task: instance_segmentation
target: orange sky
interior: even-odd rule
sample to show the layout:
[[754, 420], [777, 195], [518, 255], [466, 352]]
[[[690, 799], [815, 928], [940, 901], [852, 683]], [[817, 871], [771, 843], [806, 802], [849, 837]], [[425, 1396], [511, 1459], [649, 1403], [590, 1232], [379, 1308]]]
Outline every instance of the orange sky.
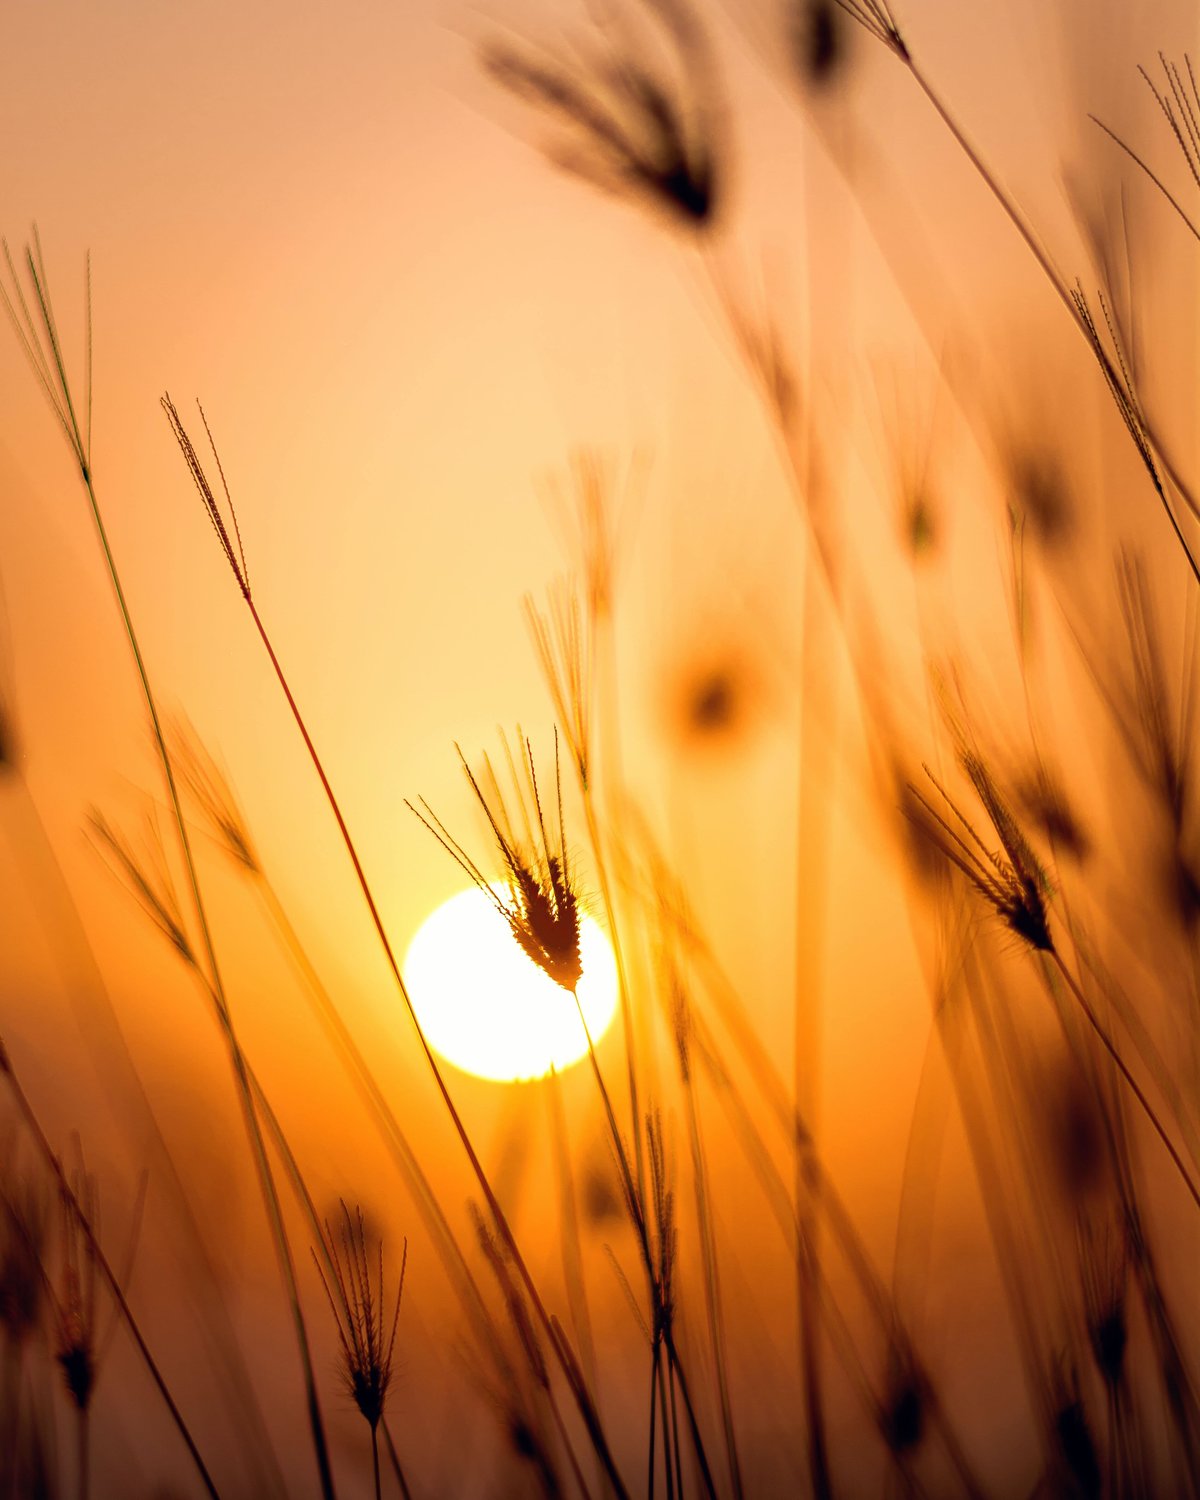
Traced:
[[[864, 576], [883, 591], [885, 620], [912, 634], [917, 612], [877, 480], [882, 464], [854, 392], [882, 365], [918, 389], [939, 356], [969, 359], [1014, 304], [1041, 330], [1059, 316], [969, 171], [888, 60], [870, 57], [868, 130], [831, 123], [869, 183], [900, 161], [939, 262], [920, 264], [920, 241], [897, 236], [897, 275], [918, 268], [911, 315], [873, 244], [870, 220], [838, 186], [771, 57], [765, 7], [722, 19], [743, 169], [734, 184], [735, 229], [709, 263], [661, 226], [553, 171], [528, 144], [539, 132], [477, 76], [472, 40], [514, 17], [538, 35], [548, 12], [425, 4], [183, 7], [53, 1], [6, 16], [0, 81], [0, 203], [13, 249], [38, 221], [72, 371], [81, 372], [83, 254], [93, 256], [96, 485], [156, 686], [167, 708], [184, 710], [228, 769], [296, 925], [397, 1097], [403, 1097], [457, 1211], [469, 1184], [393, 995], [327, 809], [156, 403], [168, 388], [191, 425], [194, 394], [206, 404], [237, 505], [256, 597], [331, 774], [397, 948], [461, 880], [403, 803], [422, 794], [457, 827], [474, 828], [452, 747], [491, 748], [496, 724], [520, 722], [546, 745], [551, 717], [519, 608], [567, 565], [543, 483], [581, 444], [649, 460], [625, 566], [620, 657], [628, 775], [692, 879], [695, 903], [790, 1080], [799, 598], [805, 547], [771, 433], [720, 323], [707, 273], [743, 274], [787, 307], [848, 460]], [[10, 338], [0, 348], [0, 575], [25, 772], [111, 989], [153, 1077], [183, 1141], [202, 1140], [216, 1098], [231, 1142], [237, 1128], [213, 1031], [165, 952], [82, 834], [93, 804], [134, 827], [147, 789], [160, 796], [135, 685], [80, 490], [48, 413]], [[879, 826], [856, 717], [844, 706], [832, 819], [821, 1086], [830, 1158], [886, 1270], [928, 1016], [893, 848]], [[227, 871], [204, 853], [247, 1042], [280, 1092], [324, 1203], [388, 1170], [343, 1085], [328, 1083], [315, 1027], [297, 1020], [292, 980]], [[1002, 142], [1004, 168], [1058, 215], [1056, 161], [1038, 148], [1077, 96], [1036, 85], [1024, 110], [1025, 63], [1052, 76], [1063, 45], [1022, 12], [929, 4], [912, 27], [986, 147]], [[0, 853], [0, 898], [21, 938], [0, 957], [0, 989], [48, 1114], [62, 1131], [77, 1123], [40, 1044], [67, 1014], [27, 864], [36, 835], [15, 820]], [[761, 654], [765, 710], [748, 744], [710, 760], [681, 759], [663, 708], [691, 654], [744, 634]], [[958, 1138], [947, 1147], [952, 1196], [939, 1254], [965, 1272], [948, 1297], [942, 1332], [988, 1259]], [[502, 1089], [453, 1074], [466, 1113], [502, 1166], [512, 1141], [546, 1142]], [[924, 606], [985, 646], [1005, 625], [1002, 567], [985, 590], [932, 586]], [[440, 1413], [458, 1371], [418, 1293], [411, 1339], [438, 1379], [422, 1399]], [[986, 506], [953, 527], [959, 558], [996, 560], [1002, 531]], [[947, 473], [966, 490], [988, 467], [953, 409]], [[745, 1292], [780, 1253], [756, 1219], [731, 1276]], [[578, 1140], [596, 1146], [594, 1101], [579, 1071], [565, 1085]], [[907, 712], [926, 725], [911, 645], [895, 685]], [[1127, 62], [1116, 25], [1087, 81], [1098, 89]], [[1067, 336], [1034, 348], [1043, 368], [1087, 369]], [[80, 1100], [91, 1091], [77, 1038], [67, 1048]], [[745, 1191], [724, 1140], [731, 1221]], [[217, 1205], [224, 1172], [216, 1145], [202, 1192]], [[606, 1303], [623, 1307], [598, 1250]], [[906, 200], [879, 195], [885, 224]], [[1108, 96], [1132, 111], [1124, 81]]]

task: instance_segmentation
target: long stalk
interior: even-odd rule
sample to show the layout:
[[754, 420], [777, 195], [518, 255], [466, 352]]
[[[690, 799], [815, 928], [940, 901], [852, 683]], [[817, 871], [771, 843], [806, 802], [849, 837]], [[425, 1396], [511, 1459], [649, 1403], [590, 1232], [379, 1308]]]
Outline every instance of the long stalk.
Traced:
[[589, 784], [582, 784], [581, 798], [589, 841], [594, 855], [597, 878], [617, 969], [618, 988], [624, 1034], [634, 1156], [635, 1179], [639, 1193], [644, 1194], [645, 1180], [644, 1150], [636, 1062], [636, 1045], [627, 964], [614, 901], [605, 852], [595, 808], [593, 790]]
[[1109, 1055], [1125, 1083], [1136, 1099], [1144, 1115], [1160, 1139], [1194, 1203], [1200, 1209], [1200, 1191], [1190, 1175], [1180, 1153], [1172, 1141], [1153, 1106], [1122, 1057], [1104, 1025], [1099, 1019], [1079, 984], [1055, 948], [1048, 956], [1067, 986], [1089, 1025]]
[[650, 1241], [644, 1201], [638, 1192], [623, 1141], [620, 1134], [611, 1100], [596, 1053], [594, 1043], [577, 991], [572, 993], [588, 1047], [588, 1054], [600, 1095], [622, 1179], [623, 1190], [638, 1240], [652, 1304], [655, 1326], [663, 1322], [662, 1342], [667, 1354], [669, 1371], [678, 1374], [696, 1455], [708, 1495], [716, 1500], [715, 1488], [702, 1438], [692, 1405], [668, 1318], [660, 1318], [662, 1299]]
[[619, 1496], [628, 1497], [591, 1398], [560, 1327], [549, 1316], [508, 1221], [456, 1107], [414, 1007], [342, 810], [260, 615], [246, 587], [242, 587], [245, 602], [333, 814], [387, 962], [444, 1105], [493, 1218], [516, 1267], [537, 1316], [561, 1366], [594, 1446]]
[[578, 1212], [560, 1077], [553, 1067], [546, 1085], [547, 1110], [550, 1118], [552, 1146], [556, 1164], [559, 1186], [560, 1235], [564, 1278], [575, 1337], [585, 1375], [594, 1389], [597, 1383], [595, 1348], [583, 1266]]
[[439, 1248], [462, 1307], [502, 1373], [509, 1368], [495, 1326], [476, 1280], [433, 1189], [378, 1082], [311, 961], [265, 872], [257, 871], [254, 878], [254, 886], [264, 904], [282, 944], [302, 978], [314, 1010], [359, 1095], [374, 1120], [387, 1151], [414, 1194], [420, 1213]]
[[19, 1113], [60, 1190], [88, 1245], [88, 1253], [109, 1289], [115, 1304], [189, 1454], [207, 1494], [214, 1500], [220, 1500], [219, 1493], [187, 1425], [143, 1336], [122, 1289], [120, 1282], [103, 1251], [91, 1225], [17, 1077], [4, 1042], [0, 1038], [0, 1073], [4, 1074]]
[[80, 1500], [89, 1500], [90, 1482], [90, 1406], [86, 1403], [77, 1410], [76, 1419], [77, 1494]]
[[661, 1411], [662, 1441], [666, 1495], [666, 1500], [676, 1500], [676, 1486], [672, 1461], [673, 1447], [665, 1380], [665, 1362], [662, 1352], [662, 1342], [660, 1338], [655, 1348], [653, 1370], [658, 1389], [658, 1405]]
[[[1070, 288], [1055, 267], [1022, 213], [986, 163], [906, 47], [892, 47], [911, 77], [1019, 235], [1080, 333], [1084, 337], [1110, 383], [1120, 380], [1119, 373], [1106, 353], [1093, 339]], [[1168, 456], [1161, 440], [1144, 414], [1138, 412], [1146, 436], [1156, 452], [1166, 475], [1182, 497], [1193, 517], [1200, 516], [1196, 499]], [[1200, 565], [1184, 535], [1164, 488], [1152, 473], [1157, 496], [1195, 580], [1200, 583]]]
[[[199, 1296], [198, 1277], [215, 1293], [203, 1300], [200, 1328], [218, 1360], [217, 1384], [226, 1413], [241, 1430], [253, 1480], [263, 1493], [283, 1494], [284, 1482], [264, 1425], [259, 1402], [240, 1354], [226, 1302], [216, 1289], [216, 1271], [176, 1165], [132, 1057], [120, 1021], [90, 945], [78, 909], [28, 784], [21, 776], [9, 794], [27, 814], [51, 899], [60, 907], [61, 927], [49, 933], [76, 1019], [95, 1062], [104, 1049], [109, 1067], [97, 1070], [102, 1083], [109, 1089], [114, 1103], [128, 1107], [131, 1099], [137, 1112], [139, 1151], [151, 1147], [149, 1162], [160, 1190], [165, 1189], [174, 1208], [172, 1224], [181, 1223], [180, 1254], [186, 1256], [193, 1275], [192, 1296]], [[110, 1076], [115, 1058], [121, 1082], [114, 1084]], [[67, 961], [73, 952], [78, 963]]]
[[[25, 257], [53, 367], [48, 368], [18, 286], [14, 287], [36, 348], [25, 338], [10, 299], [5, 299], [14, 324], [55, 411], [80, 470], [96, 532], [148, 712], [183, 857], [195, 915], [211, 977], [218, 1017], [227, 1042], [244, 1120], [284, 1283], [303, 1375], [308, 1419], [324, 1500], [335, 1500], [335, 1491], [308, 1340], [292, 1258], [277, 1193], [251, 1096], [244, 1061], [230, 1014], [172, 764], [153, 691], [96, 494], [90, 460], [90, 416], [86, 440], [79, 426], [52, 310], [38, 238], [34, 231], [34, 251], [27, 248]], [[90, 352], [90, 280], [89, 276], [88, 348]], [[88, 408], [90, 413], [91, 396], [89, 379]]]
[[689, 1066], [684, 1066], [683, 1077], [689, 1135], [693, 1160], [694, 1187], [702, 1255], [706, 1309], [715, 1370], [718, 1396], [725, 1436], [731, 1490], [736, 1500], [741, 1500], [744, 1494], [728, 1378], [721, 1293], [707, 1166], [696, 1098], [695, 1081]]
[[650, 1374], [650, 1395], [647, 1494], [648, 1500], [654, 1500], [655, 1480], [655, 1457], [657, 1404], [656, 1383], [659, 1364], [658, 1347], [656, 1342], [653, 1347]]

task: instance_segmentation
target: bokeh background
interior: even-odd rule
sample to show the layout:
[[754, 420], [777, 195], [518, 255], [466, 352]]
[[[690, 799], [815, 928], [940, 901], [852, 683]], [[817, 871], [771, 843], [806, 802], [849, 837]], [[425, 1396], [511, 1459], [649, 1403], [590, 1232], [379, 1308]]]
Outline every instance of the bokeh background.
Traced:
[[[474, 755], [518, 722], [546, 752], [553, 719], [520, 605], [579, 564], [566, 496], [575, 453], [600, 455], [620, 513], [616, 696], [626, 781], [687, 886], [694, 913], [791, 1085], [797, 966], [811, 987], [804, 1085], [819, 1102], [822, 1152], [885, 1276], [908, 1267], [925, 1288], [927, 1348], [999, 1493], [1028, 1493], [1030, 1420], [974, 1176], [937, 1049], [897, 838], [880, 798], [849, 661], [878, 647], [895, 722], [916, 747], [932, 720], [925, 668], [983, 662], [973, 702], [987, 714], [1014, 695], [1005, 493], [996, 444], [1051, 434], [1068, 446], [1091, 508], [1072, 557], [1081, 578], [1126, 530], [1170, 555], [1087, 354], [1011, 227], [910, 81], [865, 35], [847, 32], [847, 81], [834, 94], [806, 95], [772, 7], [738, 2], [704, 12], [722, 68], [722, 196], [717, 233], [703, 241], [553, 169], [536, 147], [551, 131], [482, 76], [477, 46], [496, 34], [555, 40], [590, 24], [567, 6], [52, 4], [9, 6], [0, 69], [0, 205], [13, 252], [38, 223], [69, 365], [83, 377], [85, 253], [91, 254], [94, 337], [94, 477], [155, 685], [226, 768], [283, 903], [459, 1223], [472, 1186], [393, 991], [319, 789], [157, 404], [203, 400], [235, 500], [257, 601], [327, 764], [397, 949], [462, 878], [404, 806], [418, 795], [478, 835], [452, 744]], [[130, 1236], [146, 1153], [118, 1064], [77, 1021], [102, 978], [207, 1235], [288, 1494], [311, 1489], [290, 1336], [218, 1034], [188, 980], [86, 833], [91, 808], [135, 834], [163, 799], [143, 711], [76, 474], [14, 338], [0, 344], [0, 677], [16, 728], [22, 788], [0, 804], [0, 993], [3, 1037], [55, 1142], [80, 1132], [116, 1245]], [[1187, 240], [1151, 188], [1086, 119], [1091, 110], [1143, 140], [1156, 117], [1134, 65], [1195, 44], [1188, 6], [911, 4], [900, 17], [923, 61], [1060, 263], [1088, 275], [1083, 218], [1126, 196], [1142, 346], [1157, 350], [1144, 392], [1185, 469], [1194, 459], [1194, 309]], [[416, 1493], [522, 1493], [497, 1459], [505, 1443], [437, 1262], [357, 1101], [333, 1066], [261, 913], [218, 850], [200, 845], [236, 1016], [323, 1209], [361, 1199], [390, 1247], [411, 1240], [392, 1409]], [[763, 1493], [791, 1492], [804, 1473], [794, 1430], [794, 1270], [718, 1114], [709, 1139], [750, 1462]], [[784, 456], [723, 317], [718, 285], [772, 309], [795, 351], [849, 561], [842, 623], [813, 562]], [[209, 1313], [188, 1291], [165, 1200], [150, 1176], [130, 1292], [232, 1494], [261, 1492], [197, 1333]], [[562, 1081], [572, 1151], [599, 1204], [584, 1237], [610, 1415], [637, 1454], [644, 1408], [642, 1340], [603, 1248], [632, 1253], [604, 1205], [613, 1172], [589, 1078], [579, 1068]], [[452, 1084], [539, 1273], [561, 1276], [544, 1087], [490, 1085], [450, 1070]], [[101, 1370], [96, 1492], [190, 1482], [119, 1333]], [[346, 1492], [367, 1494], [369, 1461], [356, 1415], [338, 1389], [335, 1340], [313, 1276], [305, 1285]], [[937, 506], [938, 562], [914, 581], [895, 490], [898, 457], [928, 471]], [[899, 1201], [917, 1100], [928, 1127], [928, 1225], [906, 1240]], [[798, 735], [823, 817], [815, 891], [797, 874]], [[832, 1413], [849, 1494], [876, 1483], [881, 1460], [851, 1441], [861, 1415], [842, 1391]], [[1163, 1224], [1182, 1261], [1193, 1242], [1169, 1201]], [[729, 701], [715, 723], [696, 707], [715, 683]], [[619, 1077], [619, 1037], [600, 1050]]]

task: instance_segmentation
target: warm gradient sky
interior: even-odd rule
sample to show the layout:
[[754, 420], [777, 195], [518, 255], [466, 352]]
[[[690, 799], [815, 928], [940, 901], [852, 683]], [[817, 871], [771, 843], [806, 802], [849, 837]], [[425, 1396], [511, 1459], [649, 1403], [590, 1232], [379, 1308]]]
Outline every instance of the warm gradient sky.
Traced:
[[[740, 155], [729, 208], [737, 226], [709, 262], [663, 226], [552, 171], [532, 148], [539, 127], [490, 90], [475, 67], [475, 41], [515, 21], [533, 36], [552, 35], [566, 5], [165, 3], [12, 3], [0, 23], [0, 225], [15, 250], [38, 222], [69, 361], [81, 375], [83, 259], [90, 247], [94, 300], [96, 485], [155, 682], [168, 707], [184, 710], [229, 770], [287, 906], [393, 1089], [411, 1098], [434, 1164], [459, 1172], [314, 780], [156, 402], [169, 389], [187, 423], [202, 398], [235, 496], [256, 597], [340, 794], [397, 947], [461, 880], [403, 804], [423, 794], [459, 828], [474, 829], [451, 746], [490, 747], [495, 724], [519, 722], [546, 744], [551, 720], [519, 607], [568, 565], [567, 532], [544, 484], [580, 444], [598, 445], [620, 470], [639, 454], [648, 475], [630, 512], [620, 657], [631, 778], [692, 879], [695, 903], [790, 1073], [796, 691], [803, 542], [772, 438], [724, 330], [708, 278], [714, 267], [777, 295], [816, 366], [831, 419], [853, 427], [848, 391], [880, 366], [902, 391], [928, 381], [934, 358], [977, 359], [979, 329], [1002, 325], [1044, 391], [1067, 354], [1027, 333], [1058, 316], [974, 178], [888, 59], [865, 54], [860, 113], [824, 123], [876, 193], [874, 224], [837, 187], [780, 63], [765, 3], [718, 15]], [[111, 987], [188, 1140], [204, 1135], [224, 1064], [173, 966], [82, 834], [90, 806], [135, 826], [144, 790], [160, 796], [136, 690], [78, 483], [40, 396], [10, 339], [0, 347], [0, 671], [12, 676], [25, 771]], [[902, 1149], [926, 1040], [926, 1011], [902, 901], [852, 721], [832, 826], [822, 1071], [831, 1153], [883, 1258], [889, 1251]], [[1033, 7], [913, 2], [912, 33], [977, 135], [1066, 245], [1058, 164], [1097, 147], [1061, 123], [1096, 107], [1147, 124], [1127, 74], [1135, 60], [1120, 29], [1134, 7], [1077, 5], [1078, 27], [1050, 27]], [[314, 1039], [292, 1022], [286, 972], [214, 859], [214, 888], [249, 1039], [292, 1107], [297, 1145], [312, 1152], [323, 1202], [351, 1171], [359, 1193], [378, 1161], [355, 1158], [358, 1123], [337, 1091], [320, 1103]], [[27, 871], [34, 835], [15, 821], [0, 851], [1, 910], [27, 941], [5, 942], [0, 969], [5, 1018], [57, 1127], [78, 1123], [40, 1043], [63, 1009], [41, 894]], [[688, 666], [749, 641], [764, 714], [733, 758], [681, 759], [670, 709]], [[882, 460], [860, 427], [851, 473], [871, 529], [859, 560], [912, 625], [887, 505], [869, 492]], [[469, 1114], [500, 1158], [521, 1135], [501, 1090], [460, 1080]], [[923, 606], [986, 642], [1004, 603], [967, 607], [951, 583]], [[942, 1249], [965, 1264], [963, 1307], [982, 1251], [967, 1207]], [[1151, 43], [1179, 53], [1191, 41], [1181, 7], [1165, 7]], [[992, 529], [963, 521], [955, 539], [967, 554], [995, 557]], [[892, 249], [914, 316], [871, 243], [880, 226], [896, 229]], [[960, 433], [948, 470], [966, 484], [981, 461]], [[749, 1284], [758, 1247], [748, 1243], [735, 1283]], [[592, 1098], [573, 1084], [578, 1123]]]

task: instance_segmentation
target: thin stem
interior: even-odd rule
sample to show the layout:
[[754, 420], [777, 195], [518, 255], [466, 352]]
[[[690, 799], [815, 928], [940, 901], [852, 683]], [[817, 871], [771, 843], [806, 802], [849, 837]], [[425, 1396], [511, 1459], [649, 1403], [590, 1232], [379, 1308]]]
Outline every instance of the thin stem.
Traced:
[[744, 1492], [737, 1447], [727, 1368], [719, 1272], [709, 1192], [707, 1166], [701, 1133], [694, 1078], [689, 1067], [683, 1069], [689, 1133], [693, 1159], [695, 1193], [702, 1254], [706, 1306], [720, 1408], [725, 1435], [731, 1486], [735, 1500], [742, 1500]]
[[1088, 1023], [1104, 1047], [1162, 1143], [1196, 1206], [1200, 1209], [1200, 1191], [1193, 1181], [1179, 1152], [1171, 1140], [1149, 1100], [1130, 1070], [1081, 988], [1055, 948], [1048, 955], [1074, 997]]
[[640, 1108], [635, 1057], [636, 1046], [627, 969], [603, 846], [590, 785], [583, 784], [582, 799], [586, 827], [596, 862], [596, 872], [614, 953], [625, 1043], [633, 1138], [635, 1175], [639, 1194], [644, 1195], [645, 1170]]
[[660, 1339], [656, 1348], [655, 1367], [658, 1389], [658, 1402], [662, 1415], [662, 1442], [666, 1488], [666, 1500], [675, 1500], [676, 1491], [672, 1461], [672, 1449], [667, 1398], [665, 1385], [664, 1364]]
[[574, 1333], [585, 1375], [594, 1389], [597, 1383], [595, 1349], [582, 1257], [579, 1220], [560, 1076], [553, 1067], [547, 1082], [546, 1095], [551, 1127], [552, 1145], [558, 1172], [562, 1263]]
[[635, 1184], [624, 1142], [619, 1130], [610, 1096], [599, 1065], [592, 1036], [577, 991], [571, 990], [587, 1043], [590, 1062], [600, 1095], [622, 1178], [622, 1184], [634, 1223], [647, 1271], [653, 1282], [653, 1265], [644, 1213], [644, 1201]]
[[77, 1470], [77, 1492], [80, 1500], [89, 1500], [90, 1480], [90, 1406], [86, 1404], [77, 1410], [76, 1432]]
[[335, 1500], [335, 1491], [309, 1345], [294, 1266], [278, 1196], [253, 1102], [244, 1058], [234, 1030], [205, 907], [173, 767], [154, 696], [103, 521], [89, 470], [81, 468], [94, 522], [148, 710], [183, 855], [191, 895], [211, 977], [214, 1002], [227, 1041], [245, 1123], [283, 1278], [301, 1363], [309, 1422], [324, 1500]]
[[16, 1106], [46, 1164], [55, 1178], [60, 1191], [87, 1242], [89, 1255], [100, 1273], [151, 1377], [155, 1384], [184, 1443], [207, 1493], [214, 1500], [220, 1500], [219, 1494], [185, 1421], [139, 1328], [116, 1275], [107, 1259], [62, 1167], [18, 1079], [4, 1043], [0, 1039], [0, 1071], [5, 1075]]
[[432, 1187], [381, 1088], [313, 964], [268, 877], [260, 870], [254, 877], [254, 886], [265, 906], [285, 950], [302, 977], [306, 994], [335, 1051], [340, 1057], [354, 1087], [374, 1121], [389, 1155], [412, 1191], [425, 1222], [440, 1251], [465, 1313], [502, 1371], [509, 1369], [493, 1320], [475, 1278]]
[[657, 1341], [653, 1345], [650, 1375], [650, 1394], [647, 1495], [649, 1500], [654, 1500], [655, 1480], [655, 1455], [657, 1406], [656, 1385], [659, 1363], [659, 1350]]
[[670, 1405], [672, 1444], [677, 1490], [681, 1500], [684, 1494], [681, 1452], [679, 1438], [679, 1424], [676, 1401], [676, 1387], [675, 1372], [673, 1363], [668, 1370], [668, 1386]]
[[394, 1474], [404, 1500], [412, 1500], [411, 1494], [387, 1420], [384, 1418], [382, 1424], [385, 1440]]
[[[196, 917], [218, 1004], [218, 1015], [227, 1041], [245, 1123], [285, 1285], [303, 1372], [311, 1433], [325, 1500], [336, 1499], [309, 1348], [292, 1259], [275, 1187], [249, 1089], [244, 1062], [232, 1024], [173, 769], [149, 677], [101, 513], [90, 465], [90, 416], [86, 439], [81, 431], [52, 310], [40, 243], [35, 229], [32, 248], [25, 256], [52, 362], [55, 386], [62, 399], [61, 405], [51, 397], [84, 482], [94, 525], [146, 704], [176, 826]], [[33, 359], [35, 373], [41, 374], [46, 364], [44, 354], [41, 363]], [[91, 357], [88, 353], [88, 402], [90, 411]], [[90, 323], [90, 271], [88, 302]]]
[[458, 1112], [412, 1002], [341, 808], [255, 604], [247, 595], [246, 604], [330, 806], [388, 964], [436, 1086], [494, 1220], [509, 1251], [537, 1315], [567, 1379], [592, 1442], [618, 1495], [628, 1500], [628, 1493], [620, 1476], [589, 1393], [561, 1329], [550, 1318], [505, 1215]]
[[[810, 1163], [815, 1155], [820, 1099], [821, 1008], [828, 865], [828, 849], [836, 749], [824, 739], [837, 733], [836, 679], [827, 666], [829, 656], [817, 586], [818, 563], [811, 551], [806, 558], [802, 607], [804, 706], [800, 734], [797, 795], [795, 959], [793, 1094], [797, 1111], [805, 1113], [809, 1127], [806, 1138], [794, 1140], [794, 1171], [797, 1208], [797, 1304], [803, 1397], [806, 1414], [809, 1471], [814, 1500], [829, 1500], [833, 1493], [822, 1375], [816, 1289], [820, 1274], [819, 1228]], [[816, 481], [811, 439], [806, 445], [811, 480]]]
[[[597, 1058], [593, 1039], [576, 990], [572, 992], [587, 1043], [589, 1056], [609, 1126], [641, 1252], [656, 1323], [659, 1315], [661, 1300], [642, 1199], [637, 1196], [627, 1154], [620, 1136], [610, 1098]], [[716, 1500], [716, 1493], [702, 1438], [692, 1405], [672, 1334], [668, 1326], [663, 1332], [663, 1343], [667, 1353], [670, 1370], [678, 1374], [697, 1458], [709, 1495]]]
[[375, 1500], [382, 1500], [377, 1426], [371, 1423], [371, 1443]]
[[669, 1365], [678, 1383], [679, 1394], [683, 1402], [694, 1452], [699, 1465], [705, 1490], [711, 1500], [716, 1500], [716, 1487], [708, 1460], [687, 1378], [675, 1344], [673, 1332], [668, 1328], [664, 1337], [669, 1359]]
[[[1116, 372], [1106, 353], [1094, 345], [1070, 289], [1020, 211], [994, 175], [907, 49], [902, 58], [906, 69], [1021, 238], [1080, 333], [1084, 336], [1110, 382], [1116, 377]], [[1146, 435], [1157, 451], [1165, 472], [1181, 495], [1193, 516], [1200, 516], [1200, 507], [1170, 460], [1154, 430], [1143, 416]], [[1161, 486], [1155, 484], [1160, 501], [1195, 578], [1200, 582], [1200, 569]]]
[[[262, 1419], [260, 1406], [239, 1351], [228, 1306], [217, 1288], [216, 1270], [175, 1163], [159, 1125], [91, 947], [76, 904], [28, 784], [21, 777], [8, 793], [27, 816], [49, 901], [59, 909], [60, 925], [47, 927], [47, 934], [61, 967], [64, 986], [94, 1062], [103, 1057], [110, 1066], [96, 1070], [116, 1110], [133, 1108], [137, 1117], [133, 1131], [139, 1152], [151, 1150], [147, 1164], [158, 1187], [166, 1190], [172, 1205], [171, 1226], [180, 1232], [179, 1253], [186, 1256], [192, 1294], [202, 1301], [201, 1331], [217, 1355], [218, 1385], [227, 1412], [241, 1432], [246, 1451], [255, 1457], [255, 1482], [263, 1492], [283, 1493], [284, 1483]], [[201, 1296], [206, 1287], [213, 1295]]]

